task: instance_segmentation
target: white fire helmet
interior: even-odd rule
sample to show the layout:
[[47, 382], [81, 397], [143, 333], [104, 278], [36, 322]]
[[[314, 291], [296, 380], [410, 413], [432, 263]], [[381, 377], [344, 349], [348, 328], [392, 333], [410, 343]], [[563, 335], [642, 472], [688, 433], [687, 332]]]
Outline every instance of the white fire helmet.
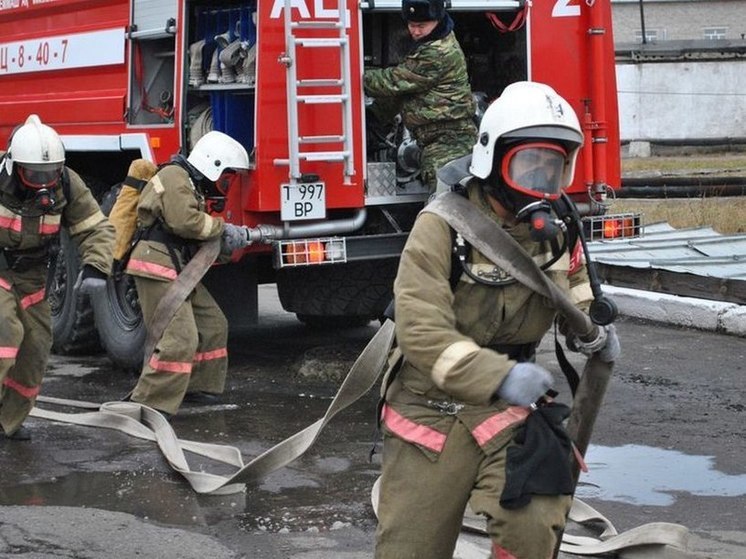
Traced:
[[193, 166], [209, 180], [215, 182], [226, 169], [249, 169], [249, 157], [245, 148], [237, 141], [224, 133], [216, 131], [210, 131], [198, 140], [187, 159], [189, 163]]
[[15, 167], [16, 174], [24, 186], [35, 189], [52, 188], [56, 186], [61, 176], [65, 160], [65, 149], [59, 136], [51, 127], [44, 125], [36, 114], [31, 114], [23, 125], [17, 128], [12, 134], [5, 161], [6, 170], [9, 175], [13, 173]]
[[[502, 166], [503, 181], [514, 189], [538, 198], [557, 198], [560, 189], [568, 187], [572, 182], [578, 152], [583, 142], [583, 134], [576, 114], [568, 102], [547, 85], [536, 82], [515, 82], [506, 87], [500, 96], [487, 108], [481, 121], [477, 142], [474, 146], [470, 169], [471, 174], [484, 180], [492, 173], [496, 153], [502, 154], [504, 160], [496, 162]], [[554, 165], [556, 172], [551, 184], [541, 184], [527, 175], [522, 178], [510, 175], [512, 171], [528, 165], [529, 160], [540, 158], [546, 160], [549, 166]], [[506, 144], [523, 146], [506, 152], [501, 148]], [[555, 146], [557, 142], [564, 147]]]

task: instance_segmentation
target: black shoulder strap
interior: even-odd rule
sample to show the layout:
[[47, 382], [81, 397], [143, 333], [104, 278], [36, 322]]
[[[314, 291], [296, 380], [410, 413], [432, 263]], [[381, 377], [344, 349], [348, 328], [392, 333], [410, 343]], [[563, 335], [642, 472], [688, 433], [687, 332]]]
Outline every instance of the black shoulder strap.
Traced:
[[63, 167], [62, 176], [62, 188], [64, 199], [71, 202], [71, 191], [69, 173], [67, 167]]

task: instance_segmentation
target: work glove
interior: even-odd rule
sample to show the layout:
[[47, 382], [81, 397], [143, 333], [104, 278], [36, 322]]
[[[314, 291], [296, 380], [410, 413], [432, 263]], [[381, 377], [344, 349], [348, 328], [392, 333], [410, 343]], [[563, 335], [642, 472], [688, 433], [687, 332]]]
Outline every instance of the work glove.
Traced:
[[249, 245], [248, 232], [246, 228], [229, 223], [225, 223], [221, 239], [221, 251], [225, 254], [229, 254], [235, 251], [243, 248]]
[[614, 324], [598, 327], [598, 334], [596, 338], [589, 342], [584, 342], [575, 336], [568, 340], [568, 347], [573, 350], [588, 356], [597, 353], [600, 360], [606, 363], [610, 363], [618, 359], [621, 353], [621, 347]]
[[528, 406], [534, 403], [542, 397], [553, 384], [553, 379], [550, 373], [541, 366], [528, 362], [514, 364], [496, 391], [497, 397], [513, 405]]
[[74, 290], [84, 294], [91, 295], [95, 292], [105, 289], [106, 285], [107, 277], [104, 273], [89, 264], [85, 264], [78, 276], [74, 285]]

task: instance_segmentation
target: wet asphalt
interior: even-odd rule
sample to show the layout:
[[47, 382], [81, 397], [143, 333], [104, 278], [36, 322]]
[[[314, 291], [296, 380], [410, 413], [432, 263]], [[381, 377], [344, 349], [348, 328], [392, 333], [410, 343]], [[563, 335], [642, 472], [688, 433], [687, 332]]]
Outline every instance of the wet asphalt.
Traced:
[[[240, 493], [226, 496], [198, 495], [163, 459], [154, 444], [113, 431], [32, 418], [26, 423], [34, 435], [31, 443], [0, 442], [0, 557], [152, 557], [169, 558], [210, 557], [371, 559], [376, 524], [369, 493], [379, 471], [380, 454], [369, 455], [377, 438], [374, 420], [377, 389], [338, 415], [303, 456]], [[623, 319], [617, 324], [623, 347], [587, 456], [592, 472], [582, 477], [578, 495], [609, 518], [621, 532], [648, 522], [676, 522], [689, 528], [691, 557], [746, 558], [746, 404], [744, 393], [746, 339]], [[344, 375], [375, 332], [378, 325], [335, 331], [312, 331], [280, 309], [272, 286], [260, 287], [260, 325], [231, 336], [229, 381], [221, 402], [207, 406], [185, 405], [171, 423], [180, 438], [237, 446], [246, 461], [322, 417]], [[135, 375], [113, 369], [104, 356], [53, 356], [41, 395], [100, 402], [118, 400], [135, 385]], [[556, 373], [561, 399], [569, 393], [557, 365], [550, 335], [540, 346], [539, 361]], [[471, 534], [456, 555], [463, 558], [486, 557], [486, 542]], [[225, 467], [194, 458], [193, 467], [228, 473]]]

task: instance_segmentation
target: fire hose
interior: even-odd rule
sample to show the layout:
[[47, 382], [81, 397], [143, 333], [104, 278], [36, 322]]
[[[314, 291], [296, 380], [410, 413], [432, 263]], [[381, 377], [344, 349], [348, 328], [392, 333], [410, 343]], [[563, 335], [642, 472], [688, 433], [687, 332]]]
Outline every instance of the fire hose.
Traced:
[[[356, 360], [323, 417], [299, 432], [282, 441], [249, 462], [244, 464], [240, 451], [235, 447], [179, 439], [166, 419], [154, 409], [134, 402], [109, 402], [101, 404], [41, 397], [37, 401], [58, 405], [84, 407], [95, 411], [73, 414], [34, 408], [32, 416], [69, 423], [116, 429], [137, 437], [156, 442], [171, 467], [183, 476], [197, 493], [228, 494], [245, 490], [245, 486], [290, 463], [309, 449], [332, 418], [367, 393], [377, 381], [383, 371], [394, 340], [394, 323], [387, 319]], [[441, 216], [455, 228], [479, 251], [522, 283], [549, 298], [566, 318], [574, 332], [582, 339], [593, 339], [596, 327], [540, 269], [526, 252], [505, 232], [458, 194], [448, 193], [437, 198], [424, 209]], [[682, 526], [665, 523], [652, 523], [619, 535], [610, 523], [599, 540], [573, 540], [572, 536], [563, 536], [563, 551], [577, 554], [592, 555], [614, 551], [630, 546], [651, 545], [684, 549], [687, 530]], [[586, 451], [594, 423], [613, 367], [592, 355], [587, 362], [576, 392], [572, 413], [568, 422], [568, 432], [582, 454]], [[184, 269], [158, 307], [160, 319], [151, 327], [145, 350], [145, 360], [149, 357], [162, 330], [218, 255], [219, 239], [205, 244]], [[238, 469], [232, 475], [223, 475], [191, 469], [184, 451], [201, 455]], [[597, 522], [605, 518], [577, 500], [571, 518], [583, 522]], [[377, 501], [374, 487], [374, 506]], [[576, 482], [578, 471], [575, 463]]]

